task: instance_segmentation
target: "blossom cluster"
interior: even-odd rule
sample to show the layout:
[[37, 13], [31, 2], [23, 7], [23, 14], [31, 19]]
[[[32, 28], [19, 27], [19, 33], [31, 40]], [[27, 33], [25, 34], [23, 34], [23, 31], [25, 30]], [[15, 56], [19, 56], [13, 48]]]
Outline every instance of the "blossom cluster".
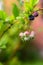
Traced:
[[35, 32], [34, 31], [28, 32], [30, 31], [26, 31], [24, 32], [20, 32], [19, 37], [20, 35], [21, 40], [26, 41], [27, 41], [34, 38], [35, 34]]

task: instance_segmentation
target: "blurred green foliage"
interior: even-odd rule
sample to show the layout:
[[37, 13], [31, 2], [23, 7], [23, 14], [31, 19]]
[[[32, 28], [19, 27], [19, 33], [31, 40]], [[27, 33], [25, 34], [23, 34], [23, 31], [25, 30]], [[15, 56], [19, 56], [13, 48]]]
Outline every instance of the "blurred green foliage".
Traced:
[[6, 20], [4, 19], [8, 16], [7, 15], [4, 11], [0, 10], [0, 20]]
[[19, 9], [15, 3], [13, 6], [13, 13], [16, 19], [17, 16], [19, 16], [19, 11], [20, 13]]
[[0, 62], [0, 65], [2, 65], [4, 64]]

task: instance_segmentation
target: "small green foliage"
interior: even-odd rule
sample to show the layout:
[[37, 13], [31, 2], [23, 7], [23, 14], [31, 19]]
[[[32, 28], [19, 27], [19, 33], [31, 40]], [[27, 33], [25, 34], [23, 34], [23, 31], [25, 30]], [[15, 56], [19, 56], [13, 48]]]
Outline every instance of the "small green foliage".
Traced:
[[20, 15], [19, 14], [19, 12], [20, 14], [18, 6], [15, 4], [13, 6], [13, 14], [15, 18]]
[[0, 11], [0, 20], [5, 20], [5, 19], [7, 16], [5, 12], [1, 10]]
[[5, 35], [0, 39], [0, 47], [1, 49], [5, 49], [6, 47], [7, 42], [8, 44], [8, 37], [9, 36]]
[[0, 62], [0, 65], [2, 65], [4, 64]]
[[24, 6], [27, 12], [28, 11], [30, 15], [34, 10], [34, 7], [38, 4], [39, 0], [29, 0], [29, 2], [25, 2], [24, 5]]
[[30, 5], [33, 7], [37, 5], [39, 1], [40, 0], [30, 0]]

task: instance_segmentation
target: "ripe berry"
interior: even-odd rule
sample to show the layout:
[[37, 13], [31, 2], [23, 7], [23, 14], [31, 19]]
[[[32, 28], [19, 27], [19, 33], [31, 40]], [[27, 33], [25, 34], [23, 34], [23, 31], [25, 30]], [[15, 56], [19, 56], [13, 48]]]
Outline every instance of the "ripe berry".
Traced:
[[32, 15], [30, 15], [29, 18], [29, 20], [34, 20], [34, 16]]
[[38, 15], [38, 12], [34, 12], [33, 15], [35, 17], [39, 16]]

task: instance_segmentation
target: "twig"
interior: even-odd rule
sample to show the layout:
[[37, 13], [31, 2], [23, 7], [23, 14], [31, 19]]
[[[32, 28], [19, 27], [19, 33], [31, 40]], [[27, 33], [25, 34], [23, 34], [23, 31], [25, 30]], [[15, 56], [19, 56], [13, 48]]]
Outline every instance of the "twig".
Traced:
[[43, 10], [43, 8], [41, 8], [37, 10], [35, 11], [39, 11]]
[[0, 38], [11, 28], [16, 21], [15, 19], [15, 22], [11, 24], [8, 22], [4, 22], [5, 24], [9, 24], [8, 28], [4, 31], [0, 37]]

